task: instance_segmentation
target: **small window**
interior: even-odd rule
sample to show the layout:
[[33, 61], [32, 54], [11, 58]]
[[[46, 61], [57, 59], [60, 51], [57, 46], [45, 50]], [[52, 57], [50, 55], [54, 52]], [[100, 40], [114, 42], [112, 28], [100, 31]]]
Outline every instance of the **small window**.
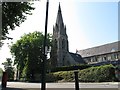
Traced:
[[65, 49], [65, 40], [63, 38], [62, 43], [62, 49]]
[[108, 55], [107, 59], [110, 60], [111, 60], [111, 55]]
[[57, 40], [55, 38], [55, 48], [57, 48]]
[[118, 54], [116, 54], [118, 53], [114, 54], [115, 58], [115, 60], [118, 60]]
[[104, 56], [103, 59], [103, 61], [107, 60], [106, 56]]

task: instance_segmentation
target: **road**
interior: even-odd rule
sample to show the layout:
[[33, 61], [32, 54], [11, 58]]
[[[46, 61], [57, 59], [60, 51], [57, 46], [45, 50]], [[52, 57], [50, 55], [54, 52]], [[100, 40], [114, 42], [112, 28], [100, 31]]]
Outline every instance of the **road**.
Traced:
[[[115, 83], [109, 82], [105, 82], [107, 83], [79, 83], [80, 90], [116, 90], [120, 90], [120, 85], [119, 85], [120, 83], [114, 82]], [[40, 90], [40, 85], [42, 84], [38, 83], [31, 83], [17, 82], [8, 82], [7, 85], [7, 89], [1, 89], [4, 90]], [[46, 85], [47, 89], [45, 90], [75, 90], [75, 87], [74, 83], [47, 83]], [[119, 86], [119, 89], [118, 88]]]

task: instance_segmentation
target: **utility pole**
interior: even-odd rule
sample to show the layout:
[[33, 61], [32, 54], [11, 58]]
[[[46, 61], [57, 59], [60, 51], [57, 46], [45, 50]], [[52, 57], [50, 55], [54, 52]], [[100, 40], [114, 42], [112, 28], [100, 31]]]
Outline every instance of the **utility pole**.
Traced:
[[47, 0], [46, 7], [46, 15], [45, 26], [45, 30], [44, 43], [43, 50], [44, 48], [43, 52], [44, 56], [42, 64], [42, 71], [41, 84], [41, 90], [46, 90], [46, 62], [47, 56], [46, 58], [47, 54], [46, 56], [46, 50], [45, 49], [47, 45], [46, 44], [47, 34], [47, 30], [48, 16], [48, 12], [49, 0]]

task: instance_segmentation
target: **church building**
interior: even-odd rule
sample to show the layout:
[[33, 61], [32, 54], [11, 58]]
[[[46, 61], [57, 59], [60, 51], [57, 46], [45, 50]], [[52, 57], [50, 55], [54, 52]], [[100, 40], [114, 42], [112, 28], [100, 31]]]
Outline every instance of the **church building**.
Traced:
[[61, 8], [59, 3], [59, 6], [57, 16], [55, 25], [53, 27], [53, 36], [52, 41], [51, 56], [51, 64], [56, 67], [67, 66], [72, 65], [83, 64], [85, 63], [81, 56], [82, 55], [76, 54], [78, 53], [73, 53], [69, 52], [69, 44], [68, 37], [66, 31], [67, 30], [65, 25], [64, 24], [62, 16], [62, 13]]

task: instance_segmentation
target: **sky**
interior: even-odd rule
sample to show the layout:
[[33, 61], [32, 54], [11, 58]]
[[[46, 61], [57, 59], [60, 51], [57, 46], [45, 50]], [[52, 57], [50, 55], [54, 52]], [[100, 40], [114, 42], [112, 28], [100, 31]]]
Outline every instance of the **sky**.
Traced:
[[[48, 21], [48, 33], [52, 33], [53, 29], [53, 25], [55, 25], [57, 14], [59, 2], [60, 2], [62, 13], [64, 23], [66, 26], [69, 44], [69, 51], [75, 53], [77, 48], [77, 50], [80, 50], [85, 49], [101, 45], [114, 42], [118, 40], [118, 0], [105, 0], [107, 1], [99, 0], [75, 0], [49, 0], [49, 4]], [[27, 20], [20, 25], [20, 27], [16, 27], [15, 30], [10, 32], [9, 36], [14, 38], [12, 39], [14, 40], [7, 41], [9, 40], [4, 41], [5, 45], [1, 48], [0, 53], [0, 65], [2, 68], [1, 63], [3, 62], [7, 59], [6, 58], [12, 57], [10, 54], [9, 47], [7, 46], [11, 45], [11, 42], [15, 43], [16, 41], [20, 39], [20, 37], [26, 33], [37, 31], [43, 32], [44, 35], [45, 25], [45, 18], [46, 4], [46, 0], [38, 0], [37, 2], [36, 0], [33, 6], [33, 7], [37, 8], [33, 11], [31, 12], [34, 14], [27, 16]]]

